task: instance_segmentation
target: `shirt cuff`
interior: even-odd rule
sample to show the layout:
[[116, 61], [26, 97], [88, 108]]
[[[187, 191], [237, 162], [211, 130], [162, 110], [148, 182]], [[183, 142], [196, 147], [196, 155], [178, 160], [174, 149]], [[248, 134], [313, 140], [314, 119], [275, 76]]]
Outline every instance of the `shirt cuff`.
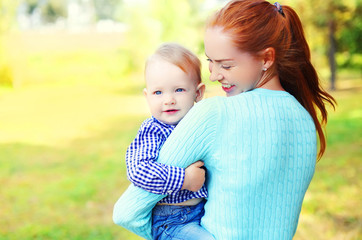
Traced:
[[167, 166], [168, 170], [167, 168], [168, 172], [166, 182], [163, 190], [163, 194], [166, 195], [172, 194], [172, 193], [180, 191], [184, 182], [185, 174], [185, 169], [173, 166]]

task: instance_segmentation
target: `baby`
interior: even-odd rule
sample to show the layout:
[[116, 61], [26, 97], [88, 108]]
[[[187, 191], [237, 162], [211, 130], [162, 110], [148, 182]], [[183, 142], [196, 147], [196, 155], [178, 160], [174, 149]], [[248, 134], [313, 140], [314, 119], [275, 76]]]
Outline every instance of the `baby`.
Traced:
[[204, 213], [203, 207], [207, 196], [207, 191], [204, 185], [205, 178], [205, 171], [203, 167], [203, 162], [199, 161], [184, 169], [178, 167], [161, 164], [156, 161], [161, 147], [179, 122], [184, 117], [194, 104], [202, 99], [206, 86], [201, 82], [200, 61], [192, 52], [175, 43], [167, 43], [160, 46], [154, 54], [147, 60], [145, 71], [146, 87], [144, 91], [152, 116], [143, 122], [136, 137], [127, 150], [126, 156], [127, 172], [128, 179], [136, 186], [153, 193], [167, 196], [160, 201], [153, 210], [152, 225], [152, 239], [167, 239], [171, 237], [179, 239], [214, 239], [212, 235], [200, 226], [200, 220]]

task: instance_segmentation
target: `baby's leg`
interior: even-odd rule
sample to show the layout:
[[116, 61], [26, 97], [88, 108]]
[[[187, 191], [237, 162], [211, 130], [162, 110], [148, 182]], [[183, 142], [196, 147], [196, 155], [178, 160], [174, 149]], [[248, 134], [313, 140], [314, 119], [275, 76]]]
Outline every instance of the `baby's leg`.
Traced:
[[175, 235], [176, 238], [174, 239], [193, 240], [215, 240], [215, 239], [211, 233], [210, 233], [205, 229], [198, 223], [197, 222], [194, 222], [186, 224], [181, 228], [180, 228], [178, 232]]
[[153, 239], [156, 240], [214, 240], [214, 237], [205, 229], [200, 225], [201, 218], [204, 214], [204, 201], [195, 206], [171, 206], [159, 205], [154, 208], [153, 215], [153, 225], [152, 229], [153, 233]]

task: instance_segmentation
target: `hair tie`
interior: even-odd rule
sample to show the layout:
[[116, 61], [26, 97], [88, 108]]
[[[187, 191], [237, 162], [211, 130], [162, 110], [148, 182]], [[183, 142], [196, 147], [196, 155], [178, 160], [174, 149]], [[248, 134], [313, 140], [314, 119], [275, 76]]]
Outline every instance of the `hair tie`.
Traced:
[[282, 7], [277, 1], [276, 3], [275, 1], [274, 6], [276, 6], [278, 12], [284, 17], [285, 17], [285, 15], [283, 11]]

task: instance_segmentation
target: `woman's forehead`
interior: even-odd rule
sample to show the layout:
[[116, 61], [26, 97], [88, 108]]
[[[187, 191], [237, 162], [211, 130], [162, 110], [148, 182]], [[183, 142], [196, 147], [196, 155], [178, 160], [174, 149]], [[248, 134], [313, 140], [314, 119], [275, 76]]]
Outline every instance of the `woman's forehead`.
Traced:
[[204, 42], [205, 44], [205, 54], [211, 59], [215, 61], [230, 60], [234, 60], [240, 52], [234, 45], [231, 38], [224, 32], [220, 29], [216, 28], [206, 29]]

